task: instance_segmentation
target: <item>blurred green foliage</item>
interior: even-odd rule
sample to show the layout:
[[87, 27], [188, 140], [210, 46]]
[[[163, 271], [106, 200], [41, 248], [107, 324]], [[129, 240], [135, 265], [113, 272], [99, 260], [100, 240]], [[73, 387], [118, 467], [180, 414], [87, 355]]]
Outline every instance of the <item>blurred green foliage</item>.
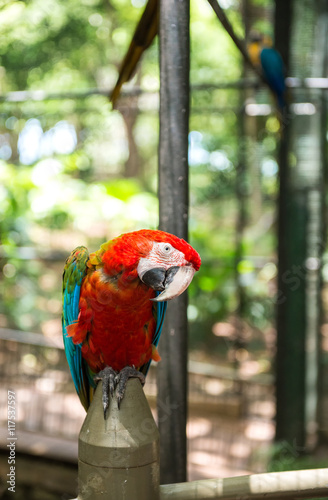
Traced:
[[296, 446], [292, 446], [286, 442], [279, 442], [269, 448], [269, 459], [268, 472], [278, 472], [294, 470], [300, 470], [322, 468], [326, 468], [327, 462], [322, 452], [319, 448], [316, 454], [311, 454], [305, 453], [305, 449]]
[[[119, 66], [145, 2], [134, 0], [42, 0], [10, 1], [0, 3], [0, 93], [28, 90], [41, 90], [54, 94], [62, 92], [62, 99], [32, 100], [23, 97], [22, 102], [2, 101], [0, 115], [0, 219], [1, 241], [0, 255], [2, 308], [0, 316], [0, 325], [40, 332], [48, 336], [60, 336], [61, 288], [61, 272], [66, 257], [75, 246], [83, 244], [94, 250], [105, 240], [127, 231], [145, 227], [156, 228], [158, 221], [157, 181], [158, 97], [159, 79], [157, 42], [147, 51], [133, 81], [125, 87], [138, 84], [145, 93], [138, 97], [124, 97], [114, 112], [106, 96], [94, 94], [84, 97], [73, 97], [68, 91], [85, 91], [92, 88], [109, 89], [115, 82]], [[256, 351], [256, 357], [270, 358], [267, 336], [272, 333], [276, 268], [273, 262], [275, 245], [274, 221], [277, 165], [275, 160], [277, 136], [276, 120], [273, 115], [250, 118], [257, 132], [249, 138], [240, 130], [245, 94], [233, 89], [205, 89], [192, 91], [190, 126], [190, 238], [202, 257], [203, 263], [190, 288], [190, 346], [223, 362], [234, 347], [237, 335], [244, 335], [243, 345], [248, 346], [248, 360]], [[243, 71], [240, 55], [206, 2], [191, 1], [191, 84], [213, 84], [239, 80]], [[242, 264], [237, 262], [237, 223], [242, 203], [236, 191], [239, 165], [245, 165], [243, 195], [246, 213], [242, 237]], [[227, 13], [238, 34], [243, 37], [243, 20], [238, 0], [227, 2]], [[244, 326], [233, 334], [213, 335], [213, 326], [223, 321], [234, 325], [239, 314]], [[242, 313], [238, 310], [241, 292], [245, 303]], [[258, 95], [261, 102], [269, 97], [266, 91]]]

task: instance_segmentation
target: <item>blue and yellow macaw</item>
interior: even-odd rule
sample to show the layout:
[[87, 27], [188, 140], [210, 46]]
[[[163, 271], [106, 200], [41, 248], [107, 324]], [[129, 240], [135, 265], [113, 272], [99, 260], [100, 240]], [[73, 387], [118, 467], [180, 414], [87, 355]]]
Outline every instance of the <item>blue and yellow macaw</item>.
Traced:
[[278, 105], [281, 111], [286, 107], [286, 90], [284, 65], [281, 56], [278, 51], [272, 47], [272, 42], [270, 38], [259, 34], [255, 34], [251, 37], [251, 41], [248, 47], [249, 55], [252, 62], [261, 69], [264, 77], [277, 100]]

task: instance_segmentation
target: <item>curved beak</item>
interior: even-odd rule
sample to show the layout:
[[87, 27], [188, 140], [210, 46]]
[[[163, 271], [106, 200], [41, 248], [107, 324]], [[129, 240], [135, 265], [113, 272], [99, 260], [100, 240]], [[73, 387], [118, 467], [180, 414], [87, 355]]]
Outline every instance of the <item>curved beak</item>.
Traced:
[[151, 300], [158, 302], [170, 300], [178, 296], [184, 292], [187, 288], [191, 282], [195, 273], [195, 269], [191, 266], [183, 266], [181, 267], [175, 267], [169, 268], [166, 272], [166, 278], [164, 284], [164, 290], [155, 298]]

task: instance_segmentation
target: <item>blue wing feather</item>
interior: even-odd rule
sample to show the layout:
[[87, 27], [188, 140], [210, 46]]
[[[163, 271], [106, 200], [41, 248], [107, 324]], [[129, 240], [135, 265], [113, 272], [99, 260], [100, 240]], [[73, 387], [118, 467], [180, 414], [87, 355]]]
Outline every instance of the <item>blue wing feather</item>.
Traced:
[[[152, 343], [155, 347], [157, 347], [160, 337], [162, 330], [164, 320], [167, 308], [167, 303], [168, 302], [165, 301], [161, 302], [154, 302], [154, 306], [156, 309], [156, 326], [153, 338]], [[151, 362], [151, 360], [148, 362], [140, 368], [140, 371], [145, 375], [147, 375]], [[156, 292], [156, 296], [158, 296], [160, 292]]]
[[260, 55], [261, 64], [263, 71], [265, 77], [274, 93], [277, 95], [279, 106], [284, 107], [285, 105], [285, 100], [284, 96], [286, 88], [285, 85], [284, 64], [280, 55], [275, 49], [271, 48], [263, 48]]
[[[165, 301], [161, 302], [157, 302], [157, 321], [156, 328], [152, 344], [156, 347], [157, 347], [159, 341], [166, 312], [167, 308], [167, 303], [168, 302]], [[159, 295], [160, 292], [156, 292], [156, 295]]]
[[84, 360], [81, 353], [82, 344], [74, 344], [72, 338], [67, 336], [67, 327], [77, 322], [79, 313], [79, 303], [82, 280], [86, 274], [87, 266], [86, 264], [89, 257], [88, 250], [84, 247], [77, 247], [71, 254], [67, 260], [64, 270], [63, 279], [63, 312], [62, 321], [63, 337], [66, 356], [74, 384], [83, 406], [87, 409], [90, 403], [90, 391], [95, 385], [91, 372]]

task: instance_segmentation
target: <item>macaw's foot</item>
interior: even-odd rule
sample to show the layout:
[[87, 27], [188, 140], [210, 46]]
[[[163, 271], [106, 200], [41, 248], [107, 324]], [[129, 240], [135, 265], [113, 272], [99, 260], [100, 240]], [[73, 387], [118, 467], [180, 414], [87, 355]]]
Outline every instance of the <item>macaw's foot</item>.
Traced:
[[127, 366], [121, 370], [116, 376], [115, 381], [117, 385], [116, 393], [118, 405], [119, 409], [124, 396], [128, 379], [131, 378], [138, 378], [143, 386], [145, 383], [145, 376], [141, 372], [130, 366]]
[[117, 372], [107, 365], [103, 370], [98, 373], [94, 378], [94, 381], [97, 382], [102, 381], [102, 401], [104, 414], [104, 418], [106, 418], [106, 413], [109, 406], [109, 393], [113, 398], [115, 388], [117, 383], [115, 378], [118, 376]]

